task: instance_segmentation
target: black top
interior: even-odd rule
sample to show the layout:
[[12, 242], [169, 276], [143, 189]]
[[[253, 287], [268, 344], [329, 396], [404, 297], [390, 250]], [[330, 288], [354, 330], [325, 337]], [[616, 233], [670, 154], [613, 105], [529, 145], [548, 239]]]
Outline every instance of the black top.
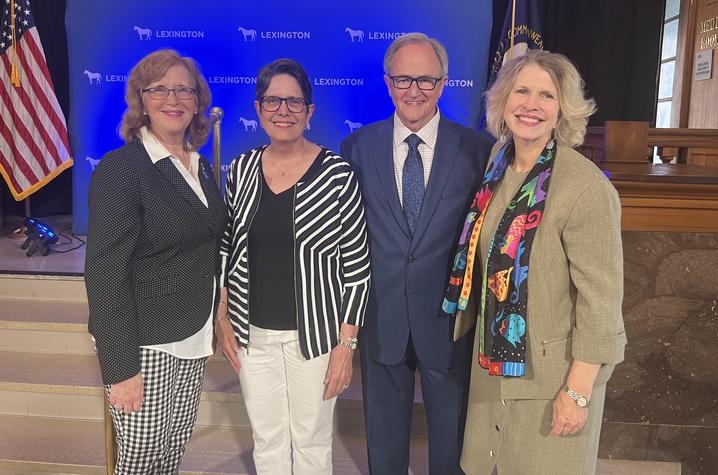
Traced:
[[261, 186], [261, 196], [258, 208], [248, 233], [249, 284], [249, 319], [251, 324], [260, 328], [276, 330], [297, 330], [296, 303], [295, 299], [293, 206], [296, 185], [278, 194], [274, 193], [269, 187], [263, 174], [260, 172]]
[[[303, 357], [308, 360], [330, 352], [337, 342], [337, 336], [341, 323], [361, 326], [367, 305], [370, 282], [369, 252], [364, 210], [358, 182], [349, 164], [333, 152], [323, 149], [295, 188], [294, 210], [294, 270], [298, 341]], [[249, 232], [262, 196], [261, 162], [266, 146], [243, 153], [231, 162], [227, 176], [226, 199], [231, 218], [221, 241], [222, 268], [226, 271], [221, 276], [220, 285], [227, 288], [230, 319], [239, 347], [247, 347], [250, 337], [250, 286], [250, 268], [255, 264], [249, 260]]]

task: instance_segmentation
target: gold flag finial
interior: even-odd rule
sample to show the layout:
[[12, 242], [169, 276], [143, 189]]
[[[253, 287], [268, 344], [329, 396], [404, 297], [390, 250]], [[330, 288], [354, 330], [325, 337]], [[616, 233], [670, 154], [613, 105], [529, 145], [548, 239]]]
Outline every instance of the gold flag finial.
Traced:
[[19, 70], [19, 58], [17, 54], [17, 39], [15, 21], [15, 0], [10, 0], [10, 11], [12, 39], [11, 52], [10, 56], [11, 64], [11, 84], [18, 88], [21, 86]]

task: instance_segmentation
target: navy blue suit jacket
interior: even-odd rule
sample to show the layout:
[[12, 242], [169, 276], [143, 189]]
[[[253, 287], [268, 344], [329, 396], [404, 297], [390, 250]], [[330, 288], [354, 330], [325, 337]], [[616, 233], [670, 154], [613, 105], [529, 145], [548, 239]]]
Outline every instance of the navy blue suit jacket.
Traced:
[[365, 204], [370, 240], [372, 283], [368, 307], [361, 333], [364, 348], [368, 348], [370, 358], [382, 364], [395, 365], [403, 360], [410, 333], [419, 361], [428, 368], [441, 369], [465, 365], [470, 357], [472, 341], [470, 334], [452, 344], [453, 319], [441, 317], [440, 308], [446, 287], [452, 252], [472, 194], [483, 177], [491, 145], [487, 137], [441, 116], [431, 171], [415, 233], [412, 238], [399, 200], [393, 166], [393, 117], [362, 127], [343, 141], [340, 154], [353, 166], [360, 183]]

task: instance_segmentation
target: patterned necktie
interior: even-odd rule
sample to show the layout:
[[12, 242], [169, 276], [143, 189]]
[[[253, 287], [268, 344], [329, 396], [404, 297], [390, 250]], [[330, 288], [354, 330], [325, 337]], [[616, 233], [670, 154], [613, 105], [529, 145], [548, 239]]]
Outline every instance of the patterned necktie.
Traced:
[[411, 234], [413, 235], [415, 230], [422, 204], [425, 189], [424, 186], [424, 175], [422, 159], [417, 146], [423, 141], [415, 134], [411, 134], [404, 140], [408, 145], [409, 151], [403, 166], [402, 179], [403, 208]]

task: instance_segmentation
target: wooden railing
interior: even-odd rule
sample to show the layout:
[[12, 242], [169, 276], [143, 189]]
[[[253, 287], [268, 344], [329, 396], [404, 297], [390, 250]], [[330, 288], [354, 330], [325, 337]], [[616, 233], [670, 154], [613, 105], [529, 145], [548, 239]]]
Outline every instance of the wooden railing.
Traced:
[[[622, 202], [622, 226], [624, 230], [697, 232], [718, 232], [718, 129], [665, 129], [649, 128], [647, 122], [630, 122], [608, 121], [604, 127], [590, 127], [587, 131], [585, 142], [578, 150], [607, 172], [618, 191]], [[654, 152], [660, 160], [661, 164], [653, 164]]]
[[588, 127], [584, 143], [578, 150], [598, 165], [604, 162], [642, 162], [651, 163], [655, 154], [664, 163], [679, 163], [718, 167], [718, 129], [649, 128], [647, 122], [616, 121], [607, 121], [605, 127]]

